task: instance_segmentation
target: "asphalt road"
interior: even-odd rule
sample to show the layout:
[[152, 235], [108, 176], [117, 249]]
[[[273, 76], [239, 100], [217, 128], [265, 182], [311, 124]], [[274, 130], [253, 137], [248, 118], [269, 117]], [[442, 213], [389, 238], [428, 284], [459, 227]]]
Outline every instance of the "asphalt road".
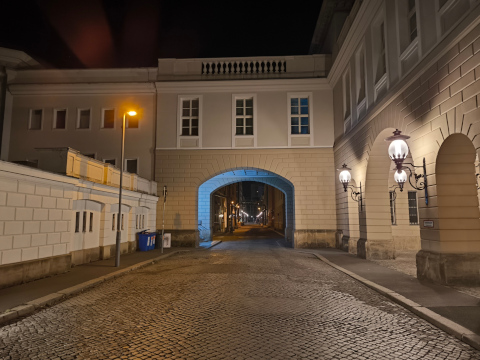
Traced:
[[336, 270], [308, 254], [282, 247], [277, 238], [228, 241], [216, 246], [212, 250], [178, 254], [146, 268], [138, 270], [89, 290], [13, 324], [0, 328], [0, 359], [262, 359], [480, 359], [480, 353]]

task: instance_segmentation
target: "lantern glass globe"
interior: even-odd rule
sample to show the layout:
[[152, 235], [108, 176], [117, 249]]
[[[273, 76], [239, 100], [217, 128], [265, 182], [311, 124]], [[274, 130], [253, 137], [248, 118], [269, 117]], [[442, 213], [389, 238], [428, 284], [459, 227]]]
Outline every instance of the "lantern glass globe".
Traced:
[[351, 179], [351, 175], [349, 171], [347, 170], [342, 170], [339, 175], [339, 179], [342, 184], [347, 184], [349, 183]]
[[388, 149], [389, 157], [393, 160], [399, 159], [403, 160], [407, 157], [408, 153], [408, 146], [406, 142], [403, 140], [400, 139], [392, 141]]
[[396, 181], [399, 185], [401, 182], [401, 184], [405, 183], [407, 179], [407, 175], [405, 171], [403, 170], [399, 171], [396, 171], [394, 175], [395, 182]]

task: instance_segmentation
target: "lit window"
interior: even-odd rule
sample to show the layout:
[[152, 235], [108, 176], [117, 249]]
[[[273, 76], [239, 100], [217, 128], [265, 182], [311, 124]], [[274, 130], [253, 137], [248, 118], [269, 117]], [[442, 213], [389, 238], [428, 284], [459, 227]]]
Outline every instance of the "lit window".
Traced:
[[115, 118], [115, 113], [114, 109], [104, 109], [103, 112], [103, 121], [102, 128], [114, 128]]
[[236, 123], [236, 130], [235, 135], [253, 135], [253, 98], [249, 98], [247, 99], [236, 99], [236, 111], [235, 116], [236, 120], [235, 125]]
[[43, 110], [39, 109], [35, 109], [37, 110], [31, 110], [30, 115], [30, 120], [29, 129], [32, 130], [41, 130], [42, 126]]
[[66, 116], [67, 112], [66, 109], [57, 109], [55, 110], [54, 119], [54, 129], [66, 129]]
[[79, 109], [78, 116], [77, 129], [89, 129], [90, 127], [90, 109], [81, 109], [80, 111]]
[[309, 101], [308, 97], [292, 97], [290, 100], [291, 127], [291, 134], [310, 134], [309, 123]]
[[138, 170], [138, 160], [136, 159], [126, 159], [126, 171], [133, 174], [136, 174]]
[[181, 124], [182, 128], [181, 135], [184, 136], [199, 136], [199, 98], [196, 99], [186, 99], [182, 100], [182, 105]]

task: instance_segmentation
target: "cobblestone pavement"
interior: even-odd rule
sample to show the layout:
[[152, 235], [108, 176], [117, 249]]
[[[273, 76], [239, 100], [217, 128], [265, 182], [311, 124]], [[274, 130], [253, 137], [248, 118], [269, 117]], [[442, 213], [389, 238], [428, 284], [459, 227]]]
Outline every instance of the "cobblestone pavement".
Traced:
[[222, 243], [210, 251], [183, 253], [101, 285], [10, 325], [0, 328], [0, 359], [7, 359], [304, 359], [480, 359], [480, 353], [336, 270], [307, 254], [279, 247], [273, 239], [252, 241]]

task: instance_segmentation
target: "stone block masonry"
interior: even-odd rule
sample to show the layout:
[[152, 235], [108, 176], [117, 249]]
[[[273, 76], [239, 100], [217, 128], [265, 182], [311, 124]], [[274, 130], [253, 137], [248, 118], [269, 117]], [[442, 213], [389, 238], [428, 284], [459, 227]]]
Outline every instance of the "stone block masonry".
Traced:
[[[118, 210], [118, 188], [94, 183], [84, 179], [78, 179], [5, 162], [0, 162], [0, 274], [0, 288], [67, 271], [73, 265], [110, 257], [115, 248], [114, 244], [116, 231], [112, 227], [112, 213]], [[136, 229], [135, 218], [136, 214], [145, 214], [147, 218], [145, 224], [146, 228], [153, 228], [158, 197], [125, 189], [122, 208], [126, 225], [122, 233], [122, 252], [136, 250], [136, 232], [143, 229]], [[80, 215], [77, 220], [77, 211]]]
[[[227, 150], [157, 150], [156, 156], [155, 179], [158, 184], [158, 191], [160, 195], [165, 184], [168, 188], [168, 194], [165, 218], [165, 230], [172, 233], [172, 245], [194, 246], [198, 240], [198, 188], [206, 181], [222, 173], [238, 170], [259, 170], [271, 172], [292, 184], [293, 188], [294, 215], [293, 228], [294, 237], [293, 242], [295, 247], [334, 247], [336, 226], [335, 193], [335, 183], [336, 175], [332, 148], [311, 148], [307, 149], [263, 149]], [[157, 212], [157, 229], [162, 227], [162, 205], [159, 201]]]

